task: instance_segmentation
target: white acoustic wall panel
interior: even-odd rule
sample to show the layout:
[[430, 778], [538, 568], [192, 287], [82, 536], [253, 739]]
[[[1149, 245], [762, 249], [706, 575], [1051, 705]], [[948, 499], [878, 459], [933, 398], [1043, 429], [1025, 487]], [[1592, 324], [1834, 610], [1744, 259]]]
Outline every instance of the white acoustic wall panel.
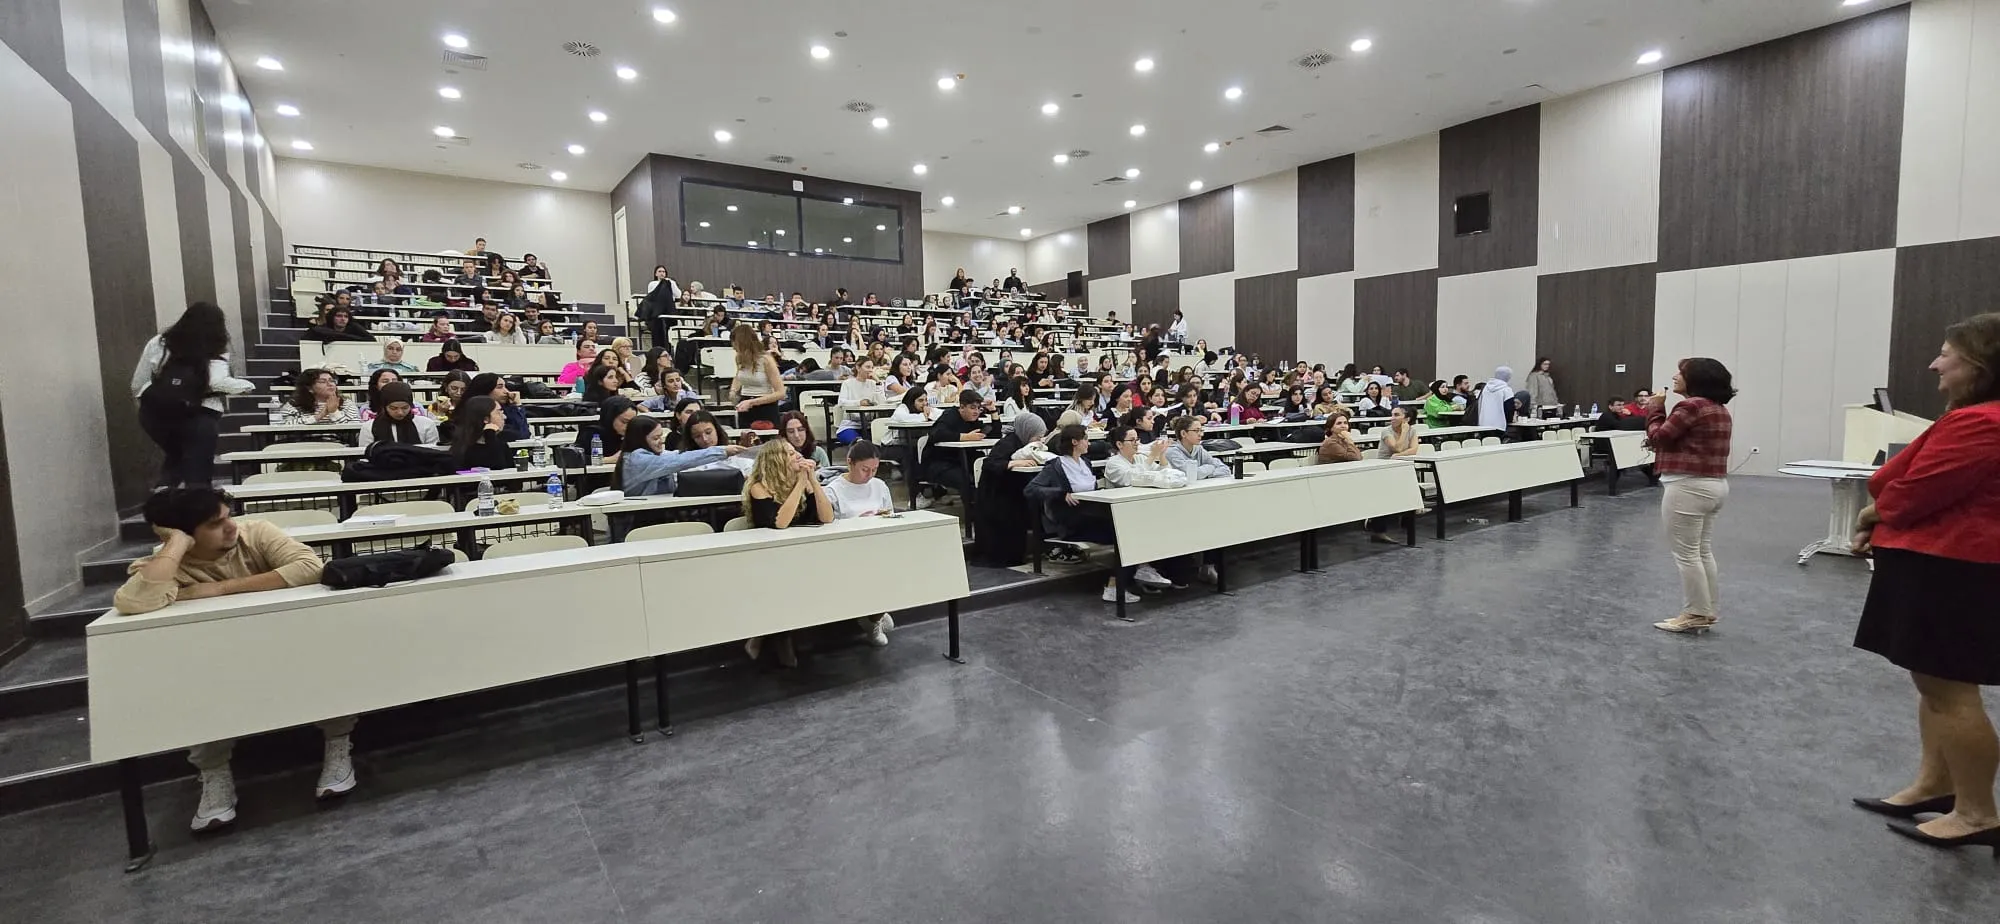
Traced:
[[1238, 277], [1252, 277], [1290, 271], [1298, 268], [1298, 186], [1296, 169], [1289, 169], [1233, 186], [1234, 272]]
[[157, 0], [169, 136], [197, 163], [206, 163], [206, 152], [201, 144], [195, 95], [197, 83], [190, 0]]
[[1323, 363], [1335, 370], [1352, 361], [1355, 353], [1353, 272], [1302, 278], [1298, 279], [1297, 329], [1300, 357], [1314, 364]]
[[1026, 246], [1025, 264], [1022, 268], [1024, 281], [1030, 285], [1064, 279], [1070, 272], [1087, 272], [1087, 231], [1080, 227], [1060, 231], [1030, 240]]
[[1133, 277], [1128, 274], [1112, 277], [1087, 279], [1088, 300], [1091, 314], [1101, 317], [1115, 310], [1121, 319], [1133, 318], [1131, 282]]
[[[141, 192], [144, 207], [151, 276], [154, 288], [155, 314], [163, 327], [179, 316], [187, 306], [184, 266], [182, 260], [178, 204], [176, 199], [171, 155], [146, 131], [135, 133], [140, 170]], [[253, 213], [252, 227], [262, 224], [261, 217]]]
[[1741, 266], [1702, 268], [1695, 271], [1695, 302], [1693, 336], [1689, 352], [1683, 356], [1705, 356], [1717, 359], [1732, 367], [1736, 364], [1738, 313], [1742, 277]]
[[[1778, 447], [1787, 379], [1780, 360], [1786, 335], [1787, 294], [1792, 260], [1742, 266], [1737, 295], [1737, 328], [1728, 358], [1710, 352], [1728, 366], [1739, 394], [1730, 405], [1734, 420], [1732, 464], [1744, 461], [1752, 446], [1761, 448], [1763, 453], [1751, 459], [1746, 472], [1775, 473], [1775, 451]], [[1823, 407], [1823, 401], [1809, 404], [1806, 413], [1812, 413]]]
[[[0, 391], [12, 490], [0, 502], [12, 504], [14, 520], [24, 526], [18, 567], [25, 597], [30, 605], [71, 587], [77, 578], [75, 553], [112, 536], [116, 516], [106, 455], [103, 386], [97, 349], [57, 347], [51, 336], [0, 337]], [[0, 226], [0, 278], [8, 279], [9, 297], [0, 303], [0, 319], [14, 331], [59, 331], [64, 344], [92, 344], [98, 339], [80, 186], [81, 181], [72, 109], [64, 97], [7, 46], [0, 43], [0, 95], [8, 104], [0, 145], [0, 214], [16, 218]], [[107, 377], [121, 389], [130, 370], [119, 369]]]
[[1179, 306], [1189, 326], [1190, 337], [1194, 339], [1207, 339], [1212, 349], [1230, 345], [1235, 329], [1235, 291], [1233, 274], [1223, 273], [1179, 281]]
[[[930, 231], [925, 231], [922, 237], [923, 249], [923, 294], [940, 292], [948, 285], [956, 271], [961, 268], [982, 285], [988, 280], [997, 276], [1004, 279], [1009, 269], [1026, 270], [1026, 243], [1021, 241]], [[1024, 281], [1032, 283], [1046, 280], [1024, 277]], [[906, 298], [920, 293], [894, 293]]]
[[1540, 152], [1538, 260], [1543, 273], [1558, 273], [1654, 262], [1657, 258], [1663, 77], [1657, 72], [1543, 104]]
[[1930, 0], [1912, 5], [1906, 77], [1897, 243], [1906, 246], [2000, 235], [2000, 158], [1994, 157], [2000, 134], [2000, 46], [2000, 0]]
[[1438, 279], [1436, 365], [1441, 375], [1465, 373], [1480, 378], [1489, 375], [1498, 365], [1513, 367], [1519, 385], [1534, 362], [1538, 303], [1537, 271], [1534, 266], [1483, 273], [1444, 277]]
[[1875, 388], [1888, 385], [1891, 320], [1895, 297], [1896, 251], [1890, 249], [1840, 254], [1840, 282], [1838, 312], [1834, 325], [1834, 361], [1837, 372], [1832, 390], [1824, 394], [1831, 416], [1830, 439], [1821, 458], [1836, 458], [1844, 445], [1845, 405], [1870, 402]]
[[1358, 153], [1355, 168], [1355, 273], [1360, 277], [1372, 277], [1438, 267], [1439, 138], [1435, 132], [1382, 148]]
[[65, 62], [69, 72], [85, 90], [133, 135], [145, 133], [136, 117], [125, 27], [125, 13], [123, 0], [60, 0]]
[[1654, 364], [1650, 381], [1651, 387], [1656, 389], [1669, 383], [1680, 359], [1693, 354], [1696, 290], [1696, 270], [1657, 274], [1656, 283]]
[[[218, 164], [205, 178], [204, 186], [208, 209], [208, 223], [214, 267], [215, 303], [222, 308], [228, 323], [233, 343], [240, 344], [256, 342], [256, 332], [243, 330], [240, 311], [241, 289], [237, 273], [237, 257], [231, 201], [229, 190], [222, 178], [222, 170]], [[240, 372], [245, 368], [244, 361], [248, 357], [239, 353], [234, 359], [234, 366]]]
[[1178, 202], [1172, 202], [1133, 213], [1131, 220], [1131, 246], [1130, 269], [1134, 278], [1148, 278], [1177, 273], [1179, 268]]
[[[1783, 386], [1791, 395], [1832, 395], [1842, 374], [1836, 356], [1836, 324], [1841, 285], [1840, 256], [1830, 255], [1792, 261], [1787, 286], [1780, 366]], [[1804, 413], [1782, 413], [1777, 432], [1776, 445], [1763, 445], [1764, 452], [1780, 465], [1787, 460], [1837, 458], [1839, 454], [1826, 455], [1835, 445], [1832, 438], [1836, 417], [1817, 412], [1825, 400], [1810, 403]]]

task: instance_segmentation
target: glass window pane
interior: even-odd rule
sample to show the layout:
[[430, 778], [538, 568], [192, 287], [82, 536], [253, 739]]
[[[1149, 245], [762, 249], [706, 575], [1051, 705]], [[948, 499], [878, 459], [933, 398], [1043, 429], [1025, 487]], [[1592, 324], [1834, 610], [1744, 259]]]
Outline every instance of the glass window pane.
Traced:
[[683, 239], [686, 243], [787, 251], [798, 250], [799, 233], [796, 199], [789, 195], [751, 191], [687, 181], [682, 184], [683, 208]]
[[807, 199], [801, 201], [805, 240], [804, 253], [896, 262], [902, 261], [900, 218], [897, 208], [861, 203], [847, 205], [838, 200]]

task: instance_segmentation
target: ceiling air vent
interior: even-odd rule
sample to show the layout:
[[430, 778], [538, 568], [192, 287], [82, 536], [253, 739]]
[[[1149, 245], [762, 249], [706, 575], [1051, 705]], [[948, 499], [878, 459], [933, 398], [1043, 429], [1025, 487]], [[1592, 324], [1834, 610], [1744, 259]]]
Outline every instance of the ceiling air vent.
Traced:
[[1124, 176], [1119, 175], [1115, 175], [1099, 181], [1093, 185], [1120, 185], [1129, 182]]
[[786, 155], [773, 155], [766, 158], [769, 162], [782, 165], [787, 164], [791, 164], [795, 161], [793, 157]]
[[441, 147], [448, 145], [464, 147], [470, 145], [470, 139], [463, 136], [454, 136], [450, 138], [437, 139], [438, 146]]
[[855, 113], [867, 113], [875, 110], [875, 105], [865, 101], [853, 100], [844, 104], [843, 108], [847, 111]]
[[482, 56], [458, 51], [446, 50], [442, 53], [442, 62], [444, 67], [483, 71], [487, 69], [488, 58]]
[[521, 162], [516, 165], [519, 169], [530, 170], [539, 170], [543, 169], [543, 165], [532, 162]]
[[1258, 130], [1254, 133], [1263, 137], [1273, 137], [1289, 133], [1293, 130], [1290, 127], [1279, 124], [1274, 124]]
[[568, 54], [583, 58], [593, 58], [601, 55], [601, 49], [592, 43], [581, 41], [570, 41], [564, 43], [561, 47]]
[[1294, 58], [1291, 63], [1296, 67], [1308, 70], [1313, 70], [1321, 68], [1334, 62], [1338, 59], [1332, 54], [1323, 50], [1315, 50]]
[[1092, 152], [1085, 149], [1078, 149], [1067, 152], [1067, 155], [1071, 160], [1085, 158], [1090, 156]]

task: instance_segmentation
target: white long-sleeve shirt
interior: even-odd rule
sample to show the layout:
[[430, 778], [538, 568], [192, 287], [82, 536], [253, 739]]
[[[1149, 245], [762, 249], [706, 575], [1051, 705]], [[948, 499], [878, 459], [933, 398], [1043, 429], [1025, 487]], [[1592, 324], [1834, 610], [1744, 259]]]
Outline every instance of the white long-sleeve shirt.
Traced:
[[1185, 473], [1163, 462], [1155, 463], [1149, 453], [1141, 452], [1129, 461], [1119, 454], [1113, 454], [1106, 462], [1104, 476], [1107, 482], [1114, 487], [1172, 488], [1185, 486], [1190, 479]]
[[[255, 389], [255, 384], [232, 374], [227, 353], [222, 358], [210, 360], [208, 365], [209, 395], [202, 403], [204, 407], [219, 413], [225, 410], [225, 396], [248, 393]], [[150, 384], [167, 357], [163, 336], [155, 336], [146, 345], [134, 371], [130, 385], [132, 396], [136, 400]]]

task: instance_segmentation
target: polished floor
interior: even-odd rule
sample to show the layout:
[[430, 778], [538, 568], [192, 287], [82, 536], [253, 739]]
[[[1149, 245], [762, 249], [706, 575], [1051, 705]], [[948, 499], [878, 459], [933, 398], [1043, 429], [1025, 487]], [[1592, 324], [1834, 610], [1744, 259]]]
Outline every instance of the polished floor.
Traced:
[[1816, 482], [1739, 478], [1719, 529], [1725, 618], [1709, 637], [1667, 636], [1648, 624], [1673, 612], [1677, 585], [1659, 535], [1656, 489], [1566, 508], [1555, 494], [1530, 498], [1526, 523], [1457, 526], [1457, 539], [1412, 550], [1367, 544], [1352, 530], [1328, 537], [1324, 575], [1291, 574], [1289, 546], [1246, 556], [1235, 597], [1189, 591], [1138, 607], [1130, 625], [1080, 587], [973, 614], [965, 620], [966, 667], [941, 660], [942, 624], [905, 627], [888, 650], [832, 647], [786, 674], [735, 665], [677, 683], [677, 736], [634, 746], [620, 738], [622, 698], [594, 694], [532, 708], [418, 748], [371, 751], [360, 731], [363, 788], [337, 809], [312, 809], [309, 774], [246, 782], [239, 831], [195, 842], [184, 832], [192, 785], [156, 786], [148, 795], [160, 853], [150, 870], [125, 877], [116, 799], [103, 798], [0, 819], [0, 919], [45, 922], [563, 921], [1426, 922], [1981, 922], [2000, 920], [2000, 862], [1983, 852], [1940, 853], [1897, 839], [1846, 797], [1894, 791], [1913, 767], [1913, 695], [1895, 669], [1848, 646], [1868, 572], [1859, 562], [1823, 557], [1801, 570], [1795, 551], [1824, 529], [1825, 489]]

